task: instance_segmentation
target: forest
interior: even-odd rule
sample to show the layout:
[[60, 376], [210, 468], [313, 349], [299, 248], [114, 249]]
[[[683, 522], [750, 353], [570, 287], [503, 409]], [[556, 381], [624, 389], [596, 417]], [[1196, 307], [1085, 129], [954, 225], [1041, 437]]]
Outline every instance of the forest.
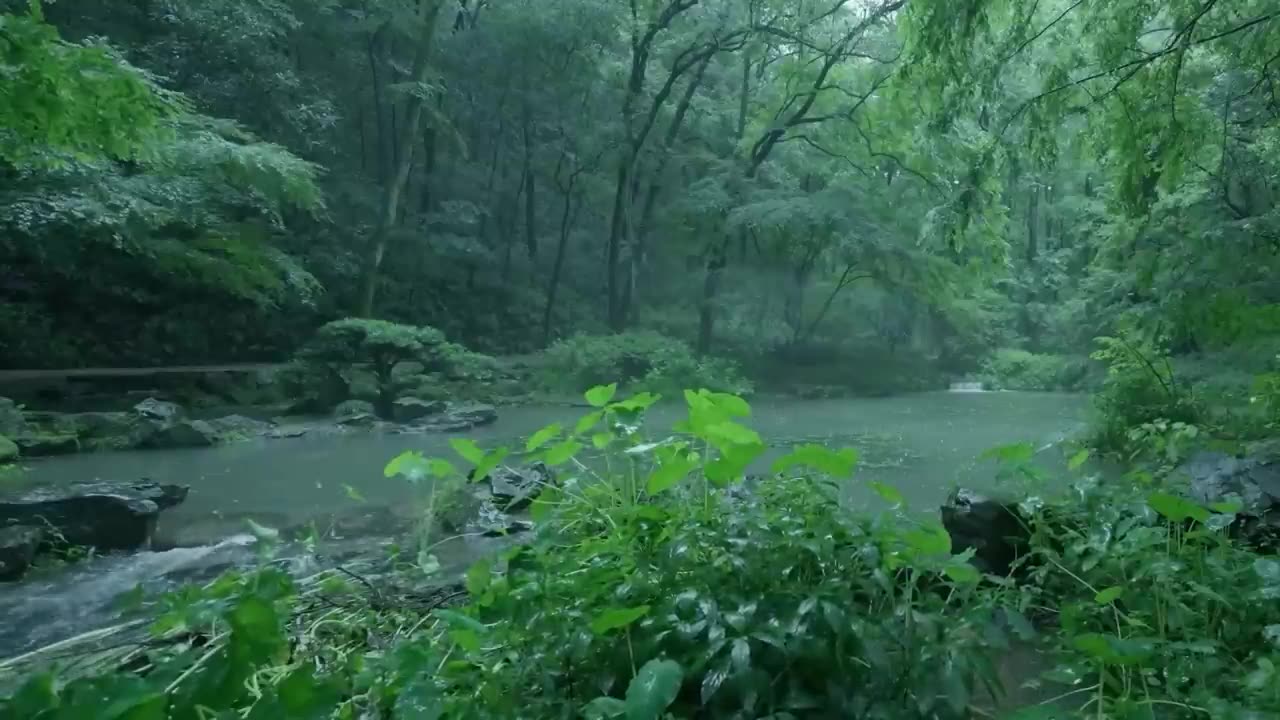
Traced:
[[[1263, 0], [0, 0], [0, 382], [7, 372], [220, 367], [252, 370], [97, 380], [91, 390], [1, 384], [0, 440], [0, 580], [0, 704], [0, 718], [138, 720], [581, 718], [1131, 719], [1280, 717], [1280, 102], [1280, 3]], [[23, 613], [64, 596], [82, 604], [49, 613], [91, 624], [45, 629]], [[59, 501], [66, 479], [92, 484]]]

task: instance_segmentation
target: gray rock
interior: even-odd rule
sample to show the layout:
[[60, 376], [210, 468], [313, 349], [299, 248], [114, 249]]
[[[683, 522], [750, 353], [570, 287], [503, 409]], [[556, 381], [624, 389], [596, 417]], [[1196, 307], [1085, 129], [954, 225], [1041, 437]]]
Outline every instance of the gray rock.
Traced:
[[290, 439], [302, 437], [308, 433], [309, 429], [305, 427], [296, 426], [290, 427], [281, 427], [270, 430], [266, 436], [273, 439]]
[[26, 423], [22, 412], [12, 399], [0, 397], [0, 435], [13, 436], [21, 434], [26, 430]]
[[166, 422], [180, 418], [183, 414], [182, 408], [175, 403], [158, 400], [154, 398], [147, 398], [134, 406], [133, 410], [142, 417]]
[[17, 436], [13, 440], [21, 450], [22, 455], [29, 457], [43, 457], [76, 453], [80, 451], [80, 444], [76, 435], [48, 434]]
[[150, 543], [159, 512], [185, 501], [188, 490], [185, 486], [161, 485], [151, 482], [131, 483], [98, 483], [42, 488], [9, 498], [0, 499], [0, 526], [17, 525], [31, 525], [48, 528], [50, 541], [73, 546], [87, 546], [105, 550], [124, 550], [145, 547]]
[[970, 549], [974, 550], [973, 564], [983, 572], [1001, 576], [1009, 575], [1016, 560], [1027, 552], [1030, 538], [1028, 528], [1016, 504], [987, 497], [971, 490], [958, 487], [941, 509], [942, 524], [951, 536], [953, 552], [958, 554]]
[[355, 399], [343, 401], [333, 408], [333, 415], [338, 419], [363, 415], [376, 415], [375, 406], [370, 401]]
[[30, 567], [45, 536], [45, 531], [39, 526], [9, 526], [0, 528], [0, 581], [7, 581], [17, 579]]
[[254, 437], [269, 434], [274, 427], [274, 423], [248, 417], [243, 415], [234, 414], [227, 416], [210, 420], [206, 422], [221, 436]]
[[497, 420], [498, 416], [496, 409], [491, 405], [477, 403], [461, 405], [451, 405], [443, 415], [431, 418], [423, 425], [427, 429], [437, 431], [461, 431], [484, 425], [491, 424]]
[[17, 460], [20, 454], [19, 447], [13, 442], [3, 435], [0, 435], [0, 464], [12, 462]]
[[208, 422], [196, 420], [177, 420], [161, 426], [157, 427], [142, 440], [141, 447], [152, 449], [172, 449], [202, 447], [207, 447], [217, 444], [221, 438], [216, 429]]
[[491, 472], [488, 480], [494, 504], [499, 508], [507, 512], [523, 510], [529, 506], [546, 487], [554, 483], [554, 475], [543, 463], [539, 462], [523, 468], [500, 467]]
[[369, 413], [361, 413], [342, 417], [337, 420], [338, 425], [346, 427], [370, 427], [381, 421], [375, 414]]
[[447, 404], [441, 401], [429, 401], [410, 396], [400, 398], [394, 401], [392, 408], [392, 417], [396, 422], [407, 423], [416, 421], [426, 417], [438, 415], [448, 410]]
[[1259, 444], [1250, 448], [1250, 454], [1244, 457], [1237, 457], [1218, 452], [1203, 452], [1193, 455], [1181, 469], [1189, 478], [1189, 497], [1205, 505], [1223, 502], [1240, 502], [1239, 522], [1232, 524], [1233, 532], [1250, 546], [1266, 552], [1280, 547], [1280, 456], [1276, 455], [1273, 446]]

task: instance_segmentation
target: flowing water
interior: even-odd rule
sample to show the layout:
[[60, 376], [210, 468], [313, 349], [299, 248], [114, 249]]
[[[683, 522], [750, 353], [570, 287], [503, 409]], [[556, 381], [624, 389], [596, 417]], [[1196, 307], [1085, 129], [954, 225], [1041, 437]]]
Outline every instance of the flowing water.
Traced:
[[[406, 449], [450, 456], [448, 441], [459, 434], [400, 434], [355, 430], [347, 434], [316, 433], [293, 439], [265, 439], [204, 449], [83, 454], [32, 463], [25, 480], [39, 484], [147, 478], [160, 482], [190, 485], [188, 501], [162, 515], [159, 537], [176, 549], [127, 557], [99, 558], [42, 579], [0, 587], [0, 657], [110, 621], [110, 596], [179, 570], [195, 570], [245, 553], [234, 535], [244, 532], [247, 517], [268, 526], [285, 527], [363, 506], [408, 507], [414, 491], [400, 479], [382, 476], [388, 460]], [[857, 448], [862, 458], [846, 498], [855, 505], [875, 502], [865, 483], [875, 480], [895, 485], [917, 510], [936, 509], [956, 483], [988, 489], [995, 474], [989, 462], [978, 460], [983, 450], [1024, 440], [1044, 449], [1079, 430], [1086, 403], [1084, 396], [1029, 393], [938, 392], [885, 398], [816, 400], [756, 399], [752, 424], [771, 445], [771, 454], [782, 453], [791, 443], [816, 442]], [[485, 447], [514, 443], [551, 422], [571, 423], [586, 410], [563, 407], [502, 408], [497, 424], [464, 433]], [[681, 405], [660, 405], [651, 411], [647, 426], [654, 435], [669, 427], [684, 414]], [[1046, 462], [1057, 462], [1047, 451]]]

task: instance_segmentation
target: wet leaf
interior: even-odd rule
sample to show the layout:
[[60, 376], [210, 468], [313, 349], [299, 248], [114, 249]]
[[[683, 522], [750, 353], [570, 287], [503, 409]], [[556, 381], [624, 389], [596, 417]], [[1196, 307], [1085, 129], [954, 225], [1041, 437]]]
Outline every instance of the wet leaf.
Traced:
[[662, 396], [647, 392], [643, 392], [629, 398], [612, 404], [610, 408], [616, 410], [626, 412], [638, 412], [649, 408], [659, 400]]
[[967, 584], [973, 584], [979, 582], [981, 575], [977, 569], [968, 563], [949, 563], [944, 570], [945, 574], [952, 580], [958, 583]]
[[604, 411], [596, 411], [586, 415], [579, 419], [575, 426], [574, 435], [581, 435], [599, 423], [604, 415]]
[[596, 386], [587, 391], [584, 395], [587, 402], [594, 407], [601, 408], [605, 407], [615, 395], [617, 390], [617, 383], [606, 386]]
[[981, 459], [993, 459], [1005, 464], [1018, 464], [1030, 462], [1034, 455], [1035, 449], [1031, 443], [1018, 443], [992, 448], [982, 453]]
[[834, 477], [847, 477], [851, 475], [858, 459], [858, 452], [851, 448], [833, 451], [817, 444], [805, 444], [793, 448], [792, 452], [775, 460], [771, 468], [773, 473], [781, 473], [797, 466], [805, 466]]
[[468, 570], [466, 576], [466, 588], [472, 596], [477, 596], [482, 594], [489, 588], [492, 578], [492, 565], [491, 561], [487, 559], [483, 559], [472, 565]]
[[342, 486], [348, 498], [352, 499], [354, 501], [362, 503], [367, 502], [366, 498], [354, 487], [349, 484], [343, 484]]
[[707, 705], [711, 699], [720, 688], [729, 675], [729, 662], [727, 659], [706, 670], [700, 689], [700, 698], [703, 705]]
[[733, 641], [731, 648], [731, 661], [736, 673], [745, 673], [750, 667], [751, 652], [749, 642], [744, 638], [738, 638]]
[[1147, 501], [1149, 506], [1168, 520], [1175, 523], [1190, 519], [1203, 523], [1209, 519], [1209, 514], [1208, 510], [1186, 499], [1165, 493], [1154, 493], [1148, 496]]
[[610, 608], [597, 615], [590, 623], [591, 631], [598, 635], [606, 633], [612, 630], [627, 627], [647, 614], [650, 606], [645, 605], [631, 608]]
[[1095, 596], [1095, 602], [1100, 605], [1105, 605], [1111, 603], [1120, 597], [1123, 592], [1123, 588], [1119, 586], [1114, 586], [1098, 592]]
[[1086, 448], [1079, 451], [1072, 456], [1068, 462], [1068, 469], [1073, 471], [1081, 467], [1090, 458], [1090, 450]]
[[395, 720], [438, 720], [444, 715], [444, 697], [430, 676], [422, 676], [412, 681], [404, 688], [396, 699], [394, 714]]
[[626, 704], [620, 699], [609, 697], [598, 697], [586, 705], [583, 709], [584, 720], [605, 720], [622, 716], [626, 711]]
[[625, 710], [627, 720], [658, 720], [678, 695], [683, 679], [683, 671], [680, 665], [674, 661], [654, 659], [648, 662], [643, 666], [629, 685], [626, 693]]
[[420, 473], [425, 459], [420, 452], [412, 451], [406, 451], [392, 459], [384, 468], [384, 477], [390, 478], [399, 475], [410, 476], [416, 473]]
[[646, 492], [650, 495], [657, 495], [675, 486], [697, 467], [697, 463], [687, 458], [676, 456], [665, 462], [651, 473], [646, 483]]
[[554, 423], [535, 432], [528, 440], [526, 444], [526, 451], [529, 452], [536, 450], [559, 435], [562, 430], [562, 426], [558, 423]]
[[583, 445], [577, 441], [572, 439], [568, 439], [553, 446], [547, 450], [543, 457], [544, 462], [550, 466], [555, 466], [560, 465], [570, 460], [582, 449]]
[[454, 438], [449, 441], [451, 446], [458, 455], [468, 462], [474, 465], [478, 465], [484, 460], [485, 454], [483, 450], [472, 440], [464, 438]]
[[901, 493], [895, 488], [889, 485], [874, 481], [869, 483], [871, 488], [884, 500], [894, 506], [900, 506], [905, 504], [905, 499]]

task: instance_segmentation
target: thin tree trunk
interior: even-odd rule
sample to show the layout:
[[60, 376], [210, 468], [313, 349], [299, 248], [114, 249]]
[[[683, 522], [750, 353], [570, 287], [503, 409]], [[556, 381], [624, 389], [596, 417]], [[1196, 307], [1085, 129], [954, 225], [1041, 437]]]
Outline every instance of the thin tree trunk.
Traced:
[[[375, 234], [371, 240], [365, 266], [362, 292], [357, 313], [359, 317], [372, 317], [382, 261], [385, 254], [389, 237], [398, 217], [401, 198], [411, 168], [414, 143], [422, 120], [424, 100], [418, 92], [409, 96], [407, 118], [403, 125], [403, 138], [399, 144], [403, 151], [397, 161], [395, 174], [386, 183], [383, 209]], [[436, 23], [444, 0], [427, 0], [423, 7], [424, 28], [415, 57], [412, 76], [415, 81], [421, 83], [426, 81], [434, 42]]]
[[707, 261], [702, 294], [699, 309], [699, 332], [697, 342], [697, 352], [701, 355], [710, 354], [714, 332], [714, 303], [718, 294], [725, 265], [729, 239], [727, 233], [722, 243], [713, 250]]

